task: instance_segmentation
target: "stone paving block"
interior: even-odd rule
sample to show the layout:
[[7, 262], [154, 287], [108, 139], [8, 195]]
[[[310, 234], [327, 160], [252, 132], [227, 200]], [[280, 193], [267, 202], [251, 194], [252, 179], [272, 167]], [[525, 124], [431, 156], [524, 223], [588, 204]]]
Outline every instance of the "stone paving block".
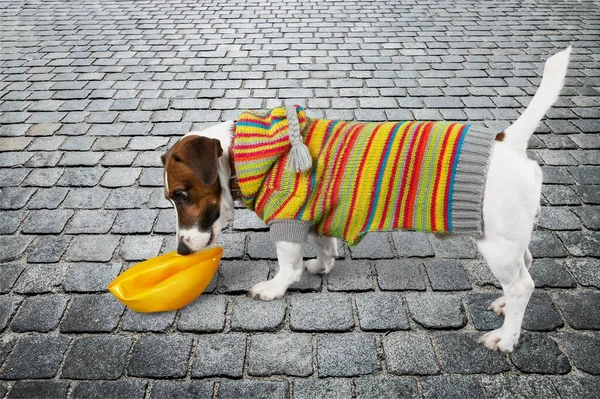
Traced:
[[28, 152], [6, 152], [4, 153], [0, 153], [0, 167], [4, 167], [6, 168], [11, 167], [15, 167], [20, 166], [24, 164], [27, 165], [27, 163], [32, 157], [34, 153]]
[[316, 344], [318, 372], [320, 377], [334, 377], [355, 376], [374, 373], [379, 371], [380, 367], [376, 347], [375, 336], [367, 333], [348, 333], [344, 334], [321, 335], [317, 336], [317, 346]]
[[145, 260], [159, 255], [160, 250], [163, 244], [164, 238], [161, 236], [126, 236], [120, 251], [124, 260], [135, 261]]
[[433, 249], [427, 237], [426, 233], [398, 231], [400, 232], [393, 232], [392, 235], [393, 240], [396, 251], [400, 257], [428, 257], [434, 255]]
[[396, 293], [375, 292], [373, 293], [365, 293], [355, 295], [355, 300], [358, 312], [360, 326], [363, 331], [378, 331], [401, 330], [406, 330], [410, 328], [409, 322], [403, 303], [402, 296]]
[[356, 260], [343, 260], [336, 262], [334, 267], [327, 277], [328, 285], [328, 289], [331, 291], [364, 291], [373, 290], [374, 286], [373, 280], [374, 273], [371, 262]]
[[483, 390], [478, 380], [475, 376], [465, 375], [442, 375], [423, 378], [421, 380], [421, 384], [423, 388], [423, 396], [425, 399], [440, 398], [485, 398]]
[[82, 234], [103, 233], [107, 233], [111, 228], [117, 216], [117, 211], [93, 210], [79, 210], [74, 215], [69, 222], [65, 232], [69, 234]]
[[120, 398], [143, 399], [145, 396], [147, 382], [138, 380], [123, 380], [119, 381], [81, 381], [73, 384], [72, 394], [72, 398], [101, 399], [109, 397]]
[[462, 259], [469, 258], [477, 258], [477, 250], [473, 240], [471, 237], [462, 236], [440, 239], [430, 234], [429, 238], [434, 250], [436, 257], [447, 258], [458, 258]]
[[567, 186], [545, 185], [542, 188], [542, 192], [544, 196], [551, 205], [578, 205], [580, 201], [577, 196], [573, 189]]
[[254, 285], [267, 279], [269, 272], [269, 263], [262, 261], [253, 262], [241, 261], [223, 261], [218, 270], [218, 293], [246, 293]]
[[100, 180], [105, 171], [103, 168], [85, 167], [83, 168], [68, 168], [58, 181], [57, 186], [82, 187], [94, 187]]
[[533, 258], [554, 257], [565, 257], [567, 254], [562, 244], [551, 231], [533, 231], [532, 237], [529, 248]]
[[63, 289], [67, 292], [104, 292], [109, 283], [118, 275], [122, 268], [120, 263], [112, 262], [114, 263], [91, 263], [75, 264], [70, 267], [63, 284]]
[[86, 210], [99, 208], [104, 204], [110, 193], [108, 189], [97, 187], [92, 188], [78, 188], [70, 190], [62, 205], [65, 208], [71, 208], [86, 209]]
[[600, 313], [597, 311], [600, 307], [600, 293], [593, 291], [580, 291], [572, 293], [558, 293], [554, 295], [554, 299], [568, 324], [575, 329], [585, 329], [600, 330]]
[[21, 256], [25, 251], [31, 242], [32, 238], [31, 237], [17, 236], [0, 236], [0, 248], [5, 248], [0, 254], [0, 262], [4, 262], [8, 261], [13, 260]]
[[95, 336], [76, 338], [66, 357], [61, 374], [61, 378], [76, 379], [107, 380], [118, 379], [123, 373], [126, 361], [126, 358], [133, 341], [131, 337], [106, 335], [104, 336]]
[[414, 321], [427, 328], [441, 329], [448, 328], [459, 328], [464, 326], [467, 322], [467, 318], [460, 299], [458, 296], [434, 293], [420, 293], [418, 294], [408, 294], [406, 297], [410, 313]]
[[58, 263], [60, 264], [28, 264], [23, 272], [20, 276], [13, 288], [13, 292], [24, 294], [35, 294], [51, 292], [61, 285], [65, 277], [67, 269], [67, 265]]
[[100, 137], [95, 140], [93, 147], [93, 151], [109, 151], [120, 150], [124, 149], [127, 145], [130, 139], [127, 137]]
[[425, 269], [432, 287], [434, 291], [451, 291], [470, 290], [471, 286], [467, 274], [459, 261], [453, 260], [435, 260], [425, 263]]
[[567, 332], [560, 335], [565, 349], [574, 366], [583, 371], [591, 374], [598, 375], [600, 374], [600, 338], [596, 336], [584, 334]]
[[353, 259], [372, 259], [393, 258], [394, 256], [388, 239], [389, 235], [388, 233], [370, 233], [363, 238], [358, 245], [349, 248]]
[[576, 282], [571, 275], [563, 265], [562, 263], [554, 259], [535, 259], [532, 264], [529, 271], [534, 281], [536, 287], [544, 288], [545, 287], [550, 288], [554, 287], [559, 288], [571, 288], [576, 286]]
[[487, 397], [498, 398], [509, 398], [518, 397], [528, 399], [532, 399], [541, 397], [548, 398], [558, 398], [558, 395], [550, 380], [546, 377], [542, 376], [524, 376], [516, 375], [486, 376], [481, 376], [481, 382]]
[[298, 379], [293, 382], [293, 399], [316, 399], [320, 398], [343, 399], [351, 397], [352, 385], [349, 379], [332, 378], [322, 379]]
[[[223, 247], [224, 250], [223, 259], [242, 259], [245, 253], [246, 233], [230, 233], [228, 234], [221, 234], [218, 239], [219, 244]], [[162, 214], [162, 210], [159, 214], [159, 220]], [[157, 220], [156, 224], [158, 224], [160, 222]], [[154, 230], [156, 231], [156, 225]]]
[[504, 353], [490, 350], [478, 343], [479, 334], [475, 333], [467, 333], [458, 332], [454, 333], [444, 333], [436, 337], [438, 352], [442, 370], [448, 373], [473, 374], [479, 373], [494, 374], [509, 370], [510, 368], [506, 360]]
[[571, 273], [577, 280], [582, 286], [593, 287], [600, 288], [600, 273], [598, 273], [598, 268], [596, 259], [569, 259], [565, 261], [568, 268]]
[[128, 374], [131, 376], [157, 378], [180, 378], [186, 375], [192, 344], [192, 338], [188, 336], [176, 335], [146, 335], [141, 337], [133, 346], [131, 357], [128, 366]]
[[69, 190], [65, 188], [55, 187], [45, 189], [39, 189], [33, 197], [29, 202], [27, 206], [30, 209], [54, 209], [58, 207], [65, 198]]
[[541, 209], [538, 225], [543, 228], [550, 230], [581, 230], [581, 223], [577, 216], [568, 209], [561, 207], [549, 207], [543, 206]]
[[2, 211], [0, 218], [0, 234], [5, 234], [10, 235], [15, 233], [21, 224], [28, 214], [27, 211], [22, 210], [20, 211]]
[[153, 399], [184, 399], [207, 398], [212, 397], [214, 381], [156, 381], [153, 384], [150, 396]]
[[33, 243], [27, 253], [27, 261], [31, 263], [54, 263], [59, 262], [62, 256], [66, 250], [72, 238], [68, 236], [40, 236]]
[[526, 332], [520, 336], [519, 342], [515, 350], [511, 353], [510, 357], [514, 365], [521, 371], [528, 373], [551, 374], [565, 374], [571, 371], [571, 366], [567, 357], [558, 347], [557, 343], [545, 334]]
[[417, 384], [415, 378], [406, 377], [384, 376], [386, 377], [376, 376], [366, 376], [355, 379], [356, 393], [356, 398], [380, 398], [384, 399], [403, 398], [415, 398], [419, 397]]
[[557, 234], [571, 255], [578, 256], [583, 256], [600, 257], [600, 232], [586, 232], [580, 231], [570, 232], [564, 231]]
[[19, 186], [25, 179], [31, 171], [31, 169], [3, 169], [3, 173], [0, 177], [0, 187], [12, 187]]
[[64, 354], [69, 344], [70, 339], [64, 335], [52, 336], [44, 334], [20, 335], [12, 351], [6, 360], [0, 373], [0, 378], [8, 380], [30, 379], [41, 378], [53, 378], [56, 374], [58, 370]]
[[18, 332], [25, 332], [29, 331], [44, 332], [52, 331], [57, 327], [67, 305], [68, 297], [64, 295], [44, 295], [42, 296], [26, 297], [11, 323], [11, 330]]
[[243, 296], [239, 296], [234, 298], [233, 309], [231, 316], [231, 330], [254, 331], [271, 331], [276, 329], [281, 326], [284, 320], [286, 305], [285, 300], [262, 301]]
[[158, 210], [142, 209], [136, 209], [132, 210], [120, 210], [112, 228], [113, 233], [123, 234], [142, 233], [150, 233], [155, 220], [158, 214]]
[[425, 284], [423, 276], [420, 269], [421, 262], [409, 260], [380, 260], [376, 262], [376, 270], [378, 283], [382, 290], [425, 290]]
[[47, 168], [42, 169], [35, 169], [30, 173], [25, 181], [25, 185], [29, 186], [46, 187], [51, 187], [55, 185], [58, 180], [62, 175], [64, 173], [64, 169], [60, 168]]
[[127, 309], [122, 322], [122, 329], [125, 331], [148, 332], [148, 331], [155, 332], [164, 332], [172, 326], [175, 320], [176, 312], [177, 311], [152, 313], [140, 313]]
[[248, 354], [248, 374], [256, 376], [285, 375], [298, 376], [307, 376], [313, 373], [312, 358], [312, 349], [311, 336], [307, 334], [288, 333], [284, 334], [261, 334], [252, 336], [250, 340], [250, 348]]
[[585, 206], [580, 208], [575, 208], [574, 211], [578, 216], [581, 220], [583, 224], [587, 229], [594, 230], [600, 230], [600, 207], [596, 206]]
[[573, 189], [577, 194], [582, 201], [587, 204], [600, 204], [600, 185], [578, 185], [573, 187]]
[[395, 374], [415, 374], [422, 375], [437, 374], [439, 370], [431, 340], [428, 336], [422, 333], [408, 332], [393, 332], [383, 337], [383, 347], [385, 355], [385, 360], [388, 372]]
[[129, 186], [133, 185], [138, 178], [141, 172], [141, 168], [110, 168], [104, 175], [102, 181], [99, 183], [104, 187], [120, 187]]
[[7, 396], [8, 399], [45, 399], [50, 397], [55, 398], [62, 398], [66, 397], [69, 386], [69, 383], [64, 381], [42, 380], [37, 381], [33, 380], [34, 381], [16, 381]]
[[230, 333], [226, 334], [220, 334], [202, 335], [197, 338], [196, 349], [192, 366], [192, 378], [201, 378], [215, 376], [222, 376], [236, 378], [242, 377], [246, 348], [246, 338], [245, 334], [237, 333]]
[[37, 190], [34, 188], [11, 188], [5, 188], [0, 191], [0, 209], [4, 210], [15, 209], [19, 209], [23, 207], [35, 192]]
[[[146, 208], [153, 190], [148, 188], [126, 187], [128, 188], [119, 188], [110, 190], [110, 194], [105, 204], [105, 209], [121, 209]], [[176, 225], [174, 221], [172, 225]]]
[[494, 293], [487, 293], [480, 292], [468, 294], [466, 298], [467, 305], [474, 325], [477, 330], [493, 330], [501, 327], [503, 323], [503, 318], [497, 315], [493, 310], [489, 309], [491, 303], [503, 294], [499, 291]]
[[250, 381], [244, 380], [240, 381], [236, 380], [223, 380], [219, 388], [218, 397], [222, 399], [237, 399], [241, 398], [256, 399], [288, 399], [288, 381]]
[[570, 374], [566, 376], [562, 376], [550, 377], [553, 384], [561, 398], [573, 399], [580, 398], [594, 398], [600, 396], [600, 378], [593, 376], [589, 376], [585, 375], [581, 376]]
[[247, 250], [248, 256], [252, 259], [263, 259], [276, 260], [277, 258], [276, 246], [272, 241], [269, 233], [265, 232], [257, 232], [249, 235]]
[[298, 294], [290, 296], [290, 314], [289, 323], [291, 331], [349, 331], [354, 327], [354, 323], [352, 306], [350, 298], [344, 294], [336, 293], [307, 293], [305, 294]]
[[200, 297], [180, 311], [180, 316], [176, 327], [181, 331], [208, 332], [217, 332], [223, 330], [225, 323], [225, 315], [227, 304], [226, 297], [214, 295], [201, 295]]
[[544, 292], [534, 292], [531, 297], [525, 312], [523, 323], [523, 328], [536, 331], [551, 331], [563, 326], [564, 325], [563, 321], [549, 295]]
[[94, 166], [98, 164], [105, 153], [99, 152], [66, 152], [60, 160], [59, 163], [60, 166], [65, 166], [69, 167], [78, 166]]
[[8, 323], [22, 301], [21, 297], [14, 295], [4, 295], [0, 297], [0, 331], [4, 330], [8, 324]]
[[110, 332], [115, 329], [124, 310], [124, 306], [116, 300], [116, 298], [110, 294], [94, 294], [88, 295], [74, 296], [70, 306], [60, 325], [61, 332]]
[[34, 139], [30, 137], [0, 137], [0, 147], [5, 151], [21, 151], [25, 149]]
[[101, 162], [102, 165], [107, 167], [112, 166], [131, 166], [135, 159], [138, 155], [138, 152], [128, 151], [118, 151], [106, 153]]
[[74, 238], [65, 256], [66, 260], [76, 262], [82, 261], [97, 262], [106, 262], [110, 261], [115, 250], [119, 243], [120, 239], [118, 236], [79, 235]]
[[25, 266], [21, 264], [15, 263], [5, 263], [0, 265], [0, 274], [3, 278], [0, 281], [0, 293], [8, 293], [18, 278], [24, 270]]
[[164, 187], [164, 170], [161, 168], [146, 168], [142, 170], [139, 181], [140, 186], [153, 186]]
[[233, 224], [233, 228], [236, 230], [262, 230], [267, 229], [266, 224], [253, 212], [247, 209], [236, 209], [234, 213]]

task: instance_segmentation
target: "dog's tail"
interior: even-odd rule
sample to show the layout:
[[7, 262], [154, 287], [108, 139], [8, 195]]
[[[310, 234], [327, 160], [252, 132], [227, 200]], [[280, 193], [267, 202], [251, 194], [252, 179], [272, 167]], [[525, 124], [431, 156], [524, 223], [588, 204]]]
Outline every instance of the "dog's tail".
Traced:
[[547, 111], [557, 100], [564, 83], [566, 73], [571, 51], [571, 45], [568, 48], [554, 55], [547, 60], [545, 64], [542, 80], [540, 85], [529, 105], [518, 119], [510, 126], [505, 131], [506, 136], [504, 141], [519, 151], [524, 152], [526, 151], [528, 140], [534, 132]]

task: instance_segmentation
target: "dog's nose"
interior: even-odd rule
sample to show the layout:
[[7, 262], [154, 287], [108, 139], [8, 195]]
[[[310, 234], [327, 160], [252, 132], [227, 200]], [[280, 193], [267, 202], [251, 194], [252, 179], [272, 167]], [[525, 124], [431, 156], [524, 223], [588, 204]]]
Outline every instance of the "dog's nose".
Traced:
[[177, 253], [180, 255], [187, 255], [191, 253], [192, 251], [182, 242], [184, 241], [179, 241], [177, 249]]

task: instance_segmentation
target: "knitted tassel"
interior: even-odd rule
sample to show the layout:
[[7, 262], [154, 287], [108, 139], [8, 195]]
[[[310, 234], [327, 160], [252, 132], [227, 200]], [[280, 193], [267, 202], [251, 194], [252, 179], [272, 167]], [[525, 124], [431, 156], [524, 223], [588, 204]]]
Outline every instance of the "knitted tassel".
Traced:
[[286, 167], [295, 172], [307, 172], [312, 166], [312, 159], [308, 147], [303, 143], [301, 134], [300, 133], [300, 126], [295, 105], [286, 105], [286, 113], [289, 132], [288, 132], [292, 147], [289, 153]]

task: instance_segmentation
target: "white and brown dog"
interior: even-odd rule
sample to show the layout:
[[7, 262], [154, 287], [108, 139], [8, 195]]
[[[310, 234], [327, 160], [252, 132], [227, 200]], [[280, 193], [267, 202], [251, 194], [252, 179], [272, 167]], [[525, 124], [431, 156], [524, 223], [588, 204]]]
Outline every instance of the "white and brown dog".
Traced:
[[[504, 295], [491, 303], [491, 309], [505, 317], [503, 326], [482, 336], [480, 342], [489, 348], [510, 352], [517, 343], [526, 306], [534, 288], [534, 284], [528, 272], [532, 257], [528, 249], [533, 227], [539, 212], [542, 181], [542, 172], [537, 163], [527, 158], [526, 149], [528, 140], [547, 111], [557, 99], [563, 85], [571, 50], [570, 46], [547, 60], [540, 86], [528, 107], [518, 119], [504, 131], [504, 139], [494, 143], [484, 190], [483, 208], [484, 236], [477, 239], [477, 246], [493, 273], [502, 285]], [[232, 162], [230, 150], [235, 127], [234, 121], [222, 123], [201, 132], [188, 133], [171, 148], [162, 158], [165, 174], [165, 196], [174, 204], [177, 214], [177, 250], [181, 255], [201, 250], [212, 243], [233, 215], [234, 201], [239, 194], [232, 178]], [[279, 270], [272, 279], [255, 285], [250, 292], [251, 296], [265, 300], [281, 298], [292, 283], [298, 281], [303, 271], [303, 243], [276, 241]], [[337, 252], [336, 238], [312, 236], [318, 258], [306, 261], [306, 269], [311, 273], [328, 273], [332, 269]]]

